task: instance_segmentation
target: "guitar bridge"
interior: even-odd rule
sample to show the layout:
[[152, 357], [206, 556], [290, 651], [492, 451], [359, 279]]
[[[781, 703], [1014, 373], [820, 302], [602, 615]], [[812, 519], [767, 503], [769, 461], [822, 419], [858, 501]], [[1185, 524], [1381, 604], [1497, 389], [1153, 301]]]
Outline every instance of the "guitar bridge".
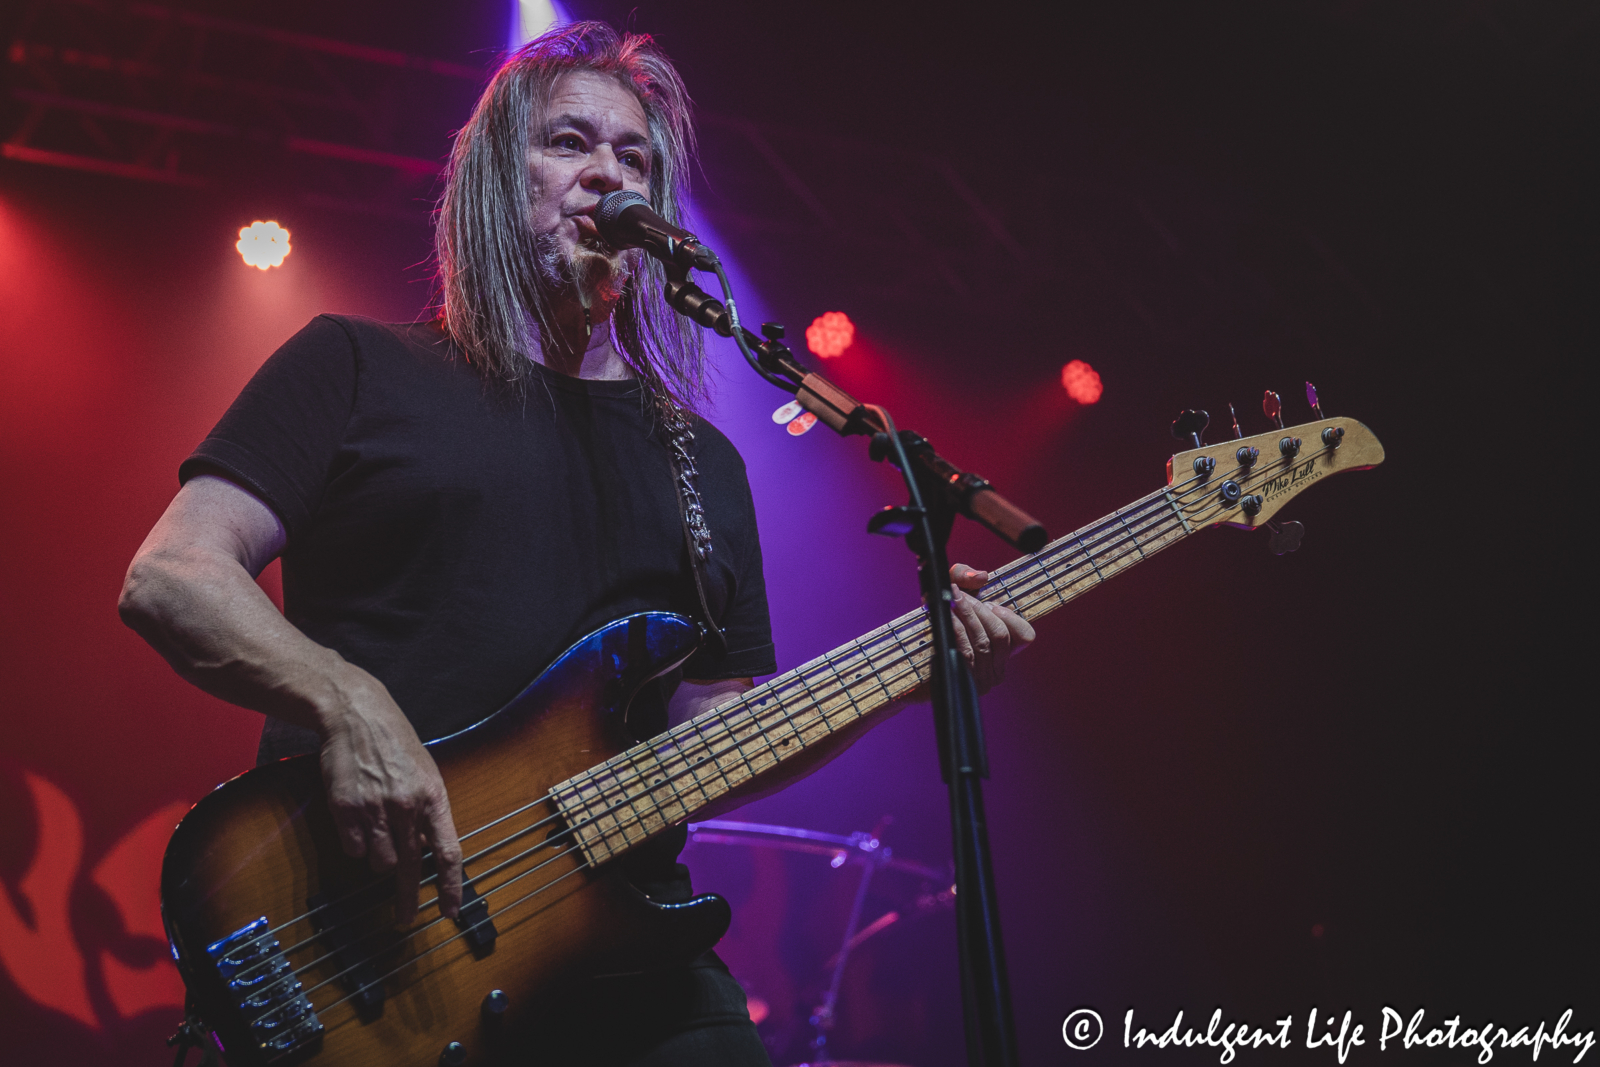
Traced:
[[224, 981], [229, 996], [243, 1015], [251, 1032], [263, 1051], [278, 1053], [294, 1050], [314, 1040], [324, 1029], [278, 941], [270, 937], [268, 919], [263, 916], [206, 947], [206, 952]]
[[462, 884], [462, 903], [455, 922], [476, 954], [481, 955], [493, 950], [498, 933], [494, 923], [489, 919], [488, 901], [480, 896], [468, 881]]

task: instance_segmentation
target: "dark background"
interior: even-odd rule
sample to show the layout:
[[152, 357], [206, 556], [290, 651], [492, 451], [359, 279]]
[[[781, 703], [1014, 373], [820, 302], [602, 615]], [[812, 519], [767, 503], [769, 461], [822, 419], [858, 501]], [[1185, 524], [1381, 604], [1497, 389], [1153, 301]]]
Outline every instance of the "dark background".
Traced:
[[[1038, 8], [591, 2], [572, 10], [659, 36], [707, 116], [697, 204], [760, 314], [799, 329], [826, 309], [850, 313], [861, 339], [828, 373], [992, 480], [1061, 535], [1159, 486], [1178, 409], [1207, 407], [1220, 439], [1231, 399], [1248, 434], [1268, 429], [1256, 399], [1270, 386], [1302, 422], [1301, 382], [1316, 381], [1328, 413], [1360, 418], [1388, 447], [1384, 466], [1317, 486], [1285, 511], [1309, 530], [1301, 552], [1274, 558], [1260, 536], [1222, 530], [1181, 545], [1052, 618], [987, 706], [994, 850], [1025, 1063], [1185, 1056], [1119, 1051], [1122, 1012], [1163, 1030], [1177, 1010], [1262, 1023], [1349, 1008], [1374, 1031], [1383, 1005], [1464, 1022], [1596, 1026], [1595, 817], [1586, 508], [1593, 289], [1596, 21], [1592, 5], [1487, 3], [1121, 4]], [[0, 650], [7, 738], [0, 766], [0, 873], [12, 911], [34, 926], [24, 881], [42, 847], [25, 774], [55, 782], [83, 819], [67, 917], [82, 959], [26, 957], [84, 975], [89, 1007], [75, 1018], [38, 1007], [8, 973], [0, 979], [0, 1016], [16, 1061], [158, 1063], [177, 1008], [120, 1009], [108, 961], [155, 976], [160, 950], [89, 872], [150, 813], [193, 799], [249, 762], [259, 719], [187, 689], [113, 615], [122, 569], [176, 487], [175, 468], [263, 357], [315, 312], [334, 309], [409, 321], [429, 299], [425, 224], [306, 207], [264, 167], [202, 194], [0, 161], [0, 471]], [[724, 385], [716, 413], [750, 458], [784, 668], [841, 643], [915, 603], [909, 555], [859, 532], [867, 511], [898, 493], [852, 441], [784, 438], [765, 418], [780, 401], [719, 350]], [[845, 875], [695, 845], [699, 885], [734, 895], [742, 916], [723, 953], [774, 1013], [765, 1027], [779, 1064], [802, 1058], [795, 1036], [849, 899]], [[879, 826], [898, 854], [938, 866], [950, 848], [926, 708], [899, 716], [820, 774], [738, 817], [845, 833]], [[961, 1062], [950, 915], [901, 922], [857, 958], [834, 1053], [928, 1066]], [[506, 36], [504, 4], [401, 5], [193, 4], [197, 10], [490, 68]], [[267, 276], [241, 267], [230, 244], [239, 225], [274, 216], [295, 232], [295, 253]], [[953, 166], [1016, 246], [928, 190], [938, 160]], [[737, 120], [756, 120], [824, 209], [811, 209], [739, 138]], [[437, 159], [474, 95], [465, 83], [450, 118], [402, 125], [407, 152]], [[1061, 1019], [1086, 1004], [1107, 1018], [1108, 1039], [1086, 1054], [1062, 1045]], [[1093, 363], [1107, 390], [1091, 408], [1066, 400], [1057, 375], [1073, 357]], [[958, 531], [955, 557], [994, 566], [1009, 554], [979, 529]], [[1331, 1062], [1334, 1053], [1260, 1051], [1254, 1060]], [[905, 909], [916, 887], [885, 884], [876, 903]]]

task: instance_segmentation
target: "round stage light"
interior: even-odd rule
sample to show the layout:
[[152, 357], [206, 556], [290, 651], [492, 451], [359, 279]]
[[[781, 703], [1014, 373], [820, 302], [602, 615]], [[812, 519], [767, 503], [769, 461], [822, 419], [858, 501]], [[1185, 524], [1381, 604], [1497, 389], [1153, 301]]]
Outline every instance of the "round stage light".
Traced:
[[263, 271], [280, 266], [291, 250], [289, 231], [280, 227], [276, 221], [257, 221], [240, 230], [236, 248], [246, 264]]
[[1103, 385], [1100, 375], [1087, 362], [1080, 360], [1072, 360], [1063, 367], [1061, 376], [1062, 384], [1071, 398], [1086, 405], [1095, 403], [1102, 397]]
[[820, 357], [833, 358], [842, 354], [853, 343], [854, 325], [843, 312], [827, 312], [814, 320], [806, 330], [805, 335], [808, 349]]

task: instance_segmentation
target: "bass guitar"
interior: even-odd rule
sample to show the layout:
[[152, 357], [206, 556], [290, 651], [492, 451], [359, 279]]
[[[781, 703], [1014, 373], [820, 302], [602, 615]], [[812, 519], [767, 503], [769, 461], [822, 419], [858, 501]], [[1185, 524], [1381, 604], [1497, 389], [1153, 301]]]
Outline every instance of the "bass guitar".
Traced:
[[[304, 1062], [356, 1067], [430, 1067], [480, 1062], [562, 982], [586, 975], [637, 971], [686, 962], [715, 944], [731, 919], [726, 901], [709, 893], [679, 904], [652, 901], [627, 882], [610, 862], [833, 733], [908, 695], [927, 678], [931, 649], [925, 616], [918, 609], [746, 693], [728, 705], [639, 744], [628, 744], [622, 721], [638, 688], [687, 660], [700, 640], [694, 623], [677, 615], [647, 612], [618, 620], [576, 642], [509, 704], [465, 731], [429, 743], [450, 796], [466, 859], [463, 908], [458, 919], [443, 917], [426, 894], [416, 918], [402, 929], [393, 922], [393, 882], [343, 854], [325, 799], [317, 756], [297, 757], [247, 771], [202, 799], [177, 827], [165, 854], [160, 895], [171, 948], [190, 994], [190, 1031], [208, 1031], [232, 1067]], [[1189, 535], [1214, 525], [1261, 527], [1290, 499], [1330, 474], [1378, 465], [1385, 455], [1376, 437], [1356, 420], [1335, 418], [1183, 452], [1170, 460], [1167, 486], [994, 572], [979, 595], [1035, 620]]]

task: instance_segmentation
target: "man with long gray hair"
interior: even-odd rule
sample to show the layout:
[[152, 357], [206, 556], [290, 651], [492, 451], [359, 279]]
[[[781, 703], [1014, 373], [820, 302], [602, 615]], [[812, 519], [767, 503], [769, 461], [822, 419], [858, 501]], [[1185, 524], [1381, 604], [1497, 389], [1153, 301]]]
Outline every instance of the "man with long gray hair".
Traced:
[[[330, 314], [315, 319], [268, 360], [180, 470], [181, 489], [130, 565], [120, 612], [185, 677], [216, 696], [266, 714], [258, 760], [316, 752], [344, 851], [395, 875], [400, 924], [414, 917], [425, 852], [433, 854], [441, 911], [454, 917], [462, 900], [462, 851], [441, 776], [423, 741], [460, 731], [506, 703], [571, 642], [622, 616], [657, 609], [703, 618], [714, 637], [676, 673], [646, 688], [628, 712], [639, 738], [712, 711], [776, 669], [754, 511], [742, 461], [728, 440], [693, 412], [705, 397], [701, 335], [663, 305], [659, 264], [601, 241], [591, 216], [602, 194], [637, 191], [668, 221], [680, 220], [693, 143], [688, 96], [672, 64], [650, 39], [583, 22], [550, 32], [507, 58], [456, 139], [436, 229], [442, 307], [436, 321], [401, 326]], [[740, 988], [711, 952], [682, 969], [580, 981], [542, 1010], [539, 1063], [766, 1064]], [[959, 635], [983, 685], [997, 681], [1009, 650], [1033, 638], [1020, 616], [958, 596]], [[621, 859], [630, 881], [660, 902], [690, 896], [679, 827]], [[858, 736], [850, 730], [760, 782], [764, 793], [811, 771]], [[282, 554], [285, 610], [280, 616], [252, 578]], [[988, 575], [956, 567], [957, 584], [975, 589]], [[759, 795], [746, 789], [722, 809]]]

